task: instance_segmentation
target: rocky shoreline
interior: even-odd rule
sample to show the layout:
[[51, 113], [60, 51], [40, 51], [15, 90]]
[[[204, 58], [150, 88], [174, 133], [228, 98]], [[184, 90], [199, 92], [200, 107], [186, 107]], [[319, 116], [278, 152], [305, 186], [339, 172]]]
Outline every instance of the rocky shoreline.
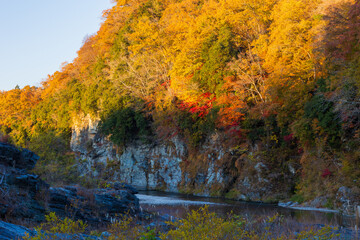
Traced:
[[[0, 219], [11, 222], [22, 222], [36, 224], [43, 222], [46, 214], [53, 212], [60, 217], [67, 217], [76, 220], [81, 220], [91, 225], [108, 223], [121, 214], [129, 214], [133, 216], [140, 214], [139, 201], [136, 196], [137, 190], [130, 185], [118, 182], [112, 183], [108, 188], [100, 189], [87, 189], [76, 186], [51, 187], [38, 176], [27, 172], [33, 169], [39, 157], [32, 152], [26, 149], [20, 149], [8, 144], [0, 143]], [[23, 236], [25, 232], [33, 233], [26, 228], [1, 221], [0, 226], [0, 239], [16, 239], [17, 234]]]
[[[228, 199], [255, 202], [268, 202], [289, 201], [293, 197], [296, 180], [299, 176], [300, 165], [292, 162], [284, 166], [283, 173], [274, 172], [269, 164], [257, 153], [261, 146], [254, 142], [246, 151], [255, 159], [239, 157], [234, 149], [222, 146], [222, 139], [220, 134], [216, 134], [208, 139], [195, 153], [191, 151], [183, 140], [178, 135], [161, 142], [156, 141], [146, 144], [140, 141], [134, 142], [119, 149], [108, 139], [100, 134], [97, 128], [99, 119], [93, 118], [89, 115], [83, 115], [77, 119], [73, 119], [73, 124], [70, 147], [77, 154], [78, 162], [78, 171], [83, 176], [101, 176], [104, 169], [111, 174], [112, 179], [126, 182], [141, 189], [191, 194], [196, 196], [215, 197], [224, 197]], [[333, 190], [333, 194], [315, 196], [311, 201], [299, 204], [295, 207], [332, 208], [348, 215], [354, 215], [354, 208], [360, 204], [358, 192], [346, 186], [340, 186]], [[228, 163], [240, 164], [242, 171], [236, 175], [230, 175]], [[191, 159], [198, 159], [190, 164]]]
[[[100, 236], [81, 234], [72, 234], [40, 232], [25, 227], [21, 224], [36, 226], [45, 221], [45, 216], [50, 213], [54, 213], [61, 218], [67, 218], [75, 220], [81, 220], [90, 226], [97, 227], [106, 225], [112, 223], [126, 214], [140, 220], [139, 224], [145, 224], [146, 229], [160, 228], [166, 229], [170, 226], [164, 222], [171, 220], [171, 216], [154, 216], [149, 213], [141, 211], [137, 195], [138, 191], [130, 185], [120, 182], [109, 182], [107, 188], [97, 189], [87, 189], [77, 186], [50, 187], [47, 183], [43, 181], [36, 175], [29, 173], [34, 167], [39, 157], [31, 151], [25, 149], [17, 148], [9, 144], [0, 143], [0, 239], [4, 240], [17, 239], [22, 239], [25, 235], [34, 236], [44, 233], [46, 237], [64, 239], [92, 239], [97, 240], [108, 239], [109, 235], [106, 231], [101, 232]], [[354, 232], [348, 229], [341, 229], [341, 234], [346, 237], [353, 236]], [[298, 206], [292, 203], [280, 204], [280, 206], [293, 208]], [[320, 209], [303, 209], [306, 210], [322, 210]]]

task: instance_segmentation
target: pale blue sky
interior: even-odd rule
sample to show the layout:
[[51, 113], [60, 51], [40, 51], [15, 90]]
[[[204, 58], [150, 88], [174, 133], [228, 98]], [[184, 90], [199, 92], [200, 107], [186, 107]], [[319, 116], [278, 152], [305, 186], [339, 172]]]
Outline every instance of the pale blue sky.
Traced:
[[21, 88], [27, 85], [40, 86], [41, 81], [45, 80], [48, 74], [51, 74], [60, 69], [61, 64], [66, 61], [72, 62], [81, 46], [85, 36], [98, 32], [102, 20], [102, 11], [111, 8], [114, 4], [109, 0], [0, 0], [0, 90], [7, 90], [12, 89], [18, 84]]

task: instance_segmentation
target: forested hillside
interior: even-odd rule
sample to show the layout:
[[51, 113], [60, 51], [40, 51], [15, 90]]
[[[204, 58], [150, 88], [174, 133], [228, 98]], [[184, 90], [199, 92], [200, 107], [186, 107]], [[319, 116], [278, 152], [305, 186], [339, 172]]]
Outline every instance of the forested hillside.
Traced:
[[[291, 193], [299, 201], [312, 199], [320, 195], [333, 198], [340, 187], [345, 186], [355, 194], [360, 194], [360, 5], [360, 1], [344, 0], [117, 0], [115, 6], [104, 13], [104, 22], [96, 34], [87, 38], [74, 61], [63, 66], [61, 70], [49, 75], [40, 88], [28, 87], [0, 93], [0, 120], [2, 139], [33, 150], [42, 157], [37, 166], [37, 172], [44, 175], [55, 172], [51, 177], [67, 176], [67, 182], [76, 180], [75, 159], [69, 148], [71, 128], [77, 116], [90, 114], [93, 118], [101, 118], [99, 130], [120, 148], [134, 141], [164, 141], [178, 135], [194, 155], [199, 147], [215, 135], [223, 139], [222, 144], [232, 151], [223, 163], [230, 175], [235, 176], [244, 169], [243, 159], [260, 159], [269, 166], [269, 170], [281, 180], [284, 171], [290, 166], [294, 168], [297, 176]], [[196, 161], [207, 161], [195, 159], [185, 163], [187, 167], [196, 166]]]

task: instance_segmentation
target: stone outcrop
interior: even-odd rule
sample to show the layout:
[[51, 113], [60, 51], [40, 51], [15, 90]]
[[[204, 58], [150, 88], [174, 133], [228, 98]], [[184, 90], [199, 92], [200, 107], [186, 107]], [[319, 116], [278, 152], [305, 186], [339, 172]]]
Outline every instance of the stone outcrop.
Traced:
[[[253, 169], [249, 169], [236, 177], [233, 173], [237, 159], [230, 150], [223, 149], [221, 137], [216, 133], [208, 139], [196, 153], [189, 153], [187, 146], [178, 135], [165, 141], [159, 142], [153, 141], [150, 145], [138, 141], [121, 148], [115, 146], [97, 132], [98, 120], [87, 115], [74, 120], [74, 125], [72, 131], [71, 147], [78, 155], [79, 171], [83, 176], [100, 177], [105, 175], [109, 179], [126, 182], [141, 189], [158, 190], [173, 192], [187, 192], [203, 196], [220, 196], [230, 192], [229, 198], [246, 200], [261, 201], [265, 197], [269, 197], [274, 190], [285, 193], [275, 193], [279, 195], [285, 195], [289, 188], [282, 188], [275, 184], [279, 178], [284, 179], [284, 176], [277, 176], [269, 171], [268, 167], [258, 159], [245, 159], [236, 167], [242, 167], [246, 165], [251, 165]], [[296, 173], [295, 169], [292, 173], [289, 169], [289, 183]], [[190, 163], [189, 159], [196, 159]], [[194, 167], [194, 162], [199, 165]], [[230, 162], [233, 166], [228, 166]]]
[[39, 158], [36, 154], [26, 149], [17, 148], [9, 144], [0, 143], [0, 218], [8, 218], [31, 219], [35, 221], [42, 221], [44, 218], [45, 207], [44, 209], [44, 202], [42, 199], [43, 194], [45, 194], [49, 186], [36, 175], [27, 173], [27, 171], [33, 168]]
[[[160, 142], [144, 143], [140, 141], [134, 142], [120, 149], [98, 133], [96, 129], [97, 121], [91, 119], [89, 115], [81, 118], [75, 122], [72, 133], [71, 146], [73, 151], [77, 152], [78, 156], [78, 164], [79, 172], [84, 176], [88, 176], [101, 177], [102, 172], [106, 172], [107, 179], [111, 175], [112, 180], [126, 182], [140, 189], [156, 190], [160, 190], [172, 192], [178, 192], [187, 185], [192, 184], [193, 180], [184, 169], [183, 165], [188, 157], [188, 150], [186, 144], [178, 137], [174, 137], [166, 141]], [[214, 154], [210, 156], [209, 165], [201, 169], [196, 177], [196, 182], [209, 188], [214, 185], [223, 183], [223, 175], [221, 169], [215, 165], [221, 154]], [[205, 195], [209, 195], [209, 191], [204, 189]], [[211, 150], [215, 152], [219, 152], [216, 148]]]
[[92, 189], [92, 190], [68, 186], [63, 188], [50, 188], [49, 193], [50, 191], [49, 197], [48, 206], [51, 211], [62, 217], [68, 217], [70, 216], [75, 219], [80, 219], [90, 223], [110, 222], [111, 219], [122, 213], [129, 213], [133, 215], [140, 212], [139, 209], [139, 200], [133, 193], [133, 188], [127, 189], [118, 189], [118, 190], [110, 188], [106, 189]]
[[38, 222], [44, 221], [45, 215], [50, 212], [54, 212], [61, 217], [70, 217], [74, 219], [80, 219], [89, 223], [109, 222], [115, 215], [125, 213], [135, 214], [139, 212], [139, 201], [135, 195], [137, 191], [134, 187], [123, 183], [114, 182], [111, 187], [104, 189], [87, 189], [71, 186], [53, 188], [43, 181], [36, 175], [28, 173], [27, 170], [32, 169], [39, 157], [29, 150], [24, 149], [20, 149], [8, 144], [0, 144], [0, 219], [11, 219], [15, 220], [19, 219]]
[[38, 156], [32, 152], [26, 149], [19, 149], [14, 146], [4, 143], [0, 143], [0, 163], [5, 166], [10, 167], [21, 169], [30, 170], [34, 168], [37, 161], [38, 161], [39, 157], [40, 156]]
[[[294, 189], [300, 165], [290, 161], [285, 164], [280, 172], [272, 170], [271, 162], [266, 162], [259, 153], [265, 148], [259, 143], [254, 143], [247, 145], [245, 150], [241, 149], [226, 149], [222, 143], [225, 139], [217, 133], [210, 137], [198, 148], [196, 153], [190, 151], [180, 137], [176, 136], [166, 141], [158, 142], [154, 141], [148, 145], [139, 141], [119, 149], [97, 132], [98, 119], [86, 115], [74, 120], [72, 132], [71, 147], [78, 155], [80, 173], [85, 176], [98, 177], [106, 176], [109, 180], [126, 182], [140, 189], [159, 190], [174, 192], [182, 192], [191, 193], [202, 196], [225, 196], [229, 198], [248, 201], [276, 201], [289, 198]], [[334, 205], [345, 212], [351, 212], [354, 206], [359, 204], [357, 192], [344, 188], [339, 188]], [[312, 206], [324, 205], [323, 200], [308, 204]], [[246, 152], [243, 157], [242, 152]]]
[[[75, 121], [72, 133], [71, 146], [72, 150], [79, 154], [79, 158], [85, 161], [79, 161], [79, 170], [84, 175], [92, 175], [97, 176], [101, 174], [100, 171], [105, 169], [113, 175], [113, 179], [128, 183], [142, 189], [158, 189], [177, 192], [183, 177], [180, 164], [187, 154], [187, 150], [184, 143], [176, 138], [171, 139], [167, 144], [144, 144], [140, 142], [131, 145], [123, 149], [119, 150], [110, 142], [105, 138], [101, 137], [97, 132], [97, 120], [92, 120], [90, 116], [84, 116]], [[108, 169], [113, 165], [113, 169]]]

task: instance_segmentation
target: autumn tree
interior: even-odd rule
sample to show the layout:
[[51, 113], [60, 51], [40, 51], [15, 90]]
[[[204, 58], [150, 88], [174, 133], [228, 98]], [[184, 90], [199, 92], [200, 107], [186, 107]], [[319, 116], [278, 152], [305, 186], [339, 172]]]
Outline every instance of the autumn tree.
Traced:
[[[271, 15], [272, 21], [269, 29], [269, 33], [261, 37], [256, 43], [257, 52], [264, 60], [264, 69], [269, 75], [266, 88], [271, 100], [280, 102], [284, 111], [283, 114], [294, 113], [294, 119], [301, 113], [304, 103], [308, 98], [308, 94], [319, 74], [319, 64], [322, 59], [321, 56], [317, 56], [315, 47], [317, 28], [322, 22], [322, 17], [315, 12], [320, 1], [296, 0], [289, 1], [285, 0], [277, 3]], [[280, 117], [281, 122], [290, 120], [286, 115]]]

